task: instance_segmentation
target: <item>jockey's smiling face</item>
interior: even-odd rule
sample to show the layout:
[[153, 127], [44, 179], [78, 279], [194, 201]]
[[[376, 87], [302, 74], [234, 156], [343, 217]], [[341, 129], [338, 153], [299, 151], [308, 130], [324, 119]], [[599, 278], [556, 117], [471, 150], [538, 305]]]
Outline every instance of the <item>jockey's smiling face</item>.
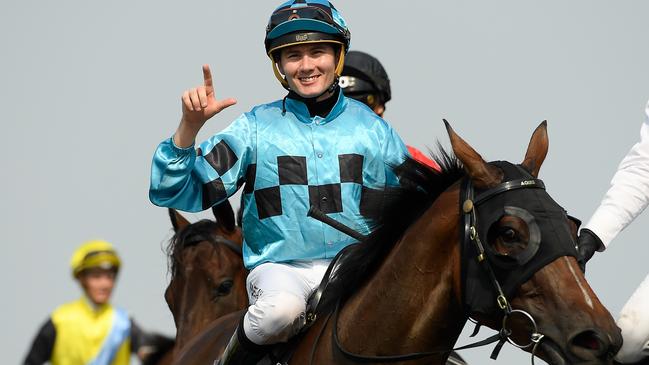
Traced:
[[[280, 50], [279, 69], [286, 77], [290, 89], [305, 98], [317, 97], [323, 93], [332, 85], [335, 79], [336, 57], [336, 52], [333, 46], [327, 43], [313, 43], [309, 44], [301, 44], [290, 46]], [[319, 99], [324, 99], [329, 95], [322, 95]]]
[[79, 276], [79, 281], [88, 299], [97, 305], [107, 304], [109, 301], [115, 284], [116, 272], [114, 269], [91, 268], [83, 271]]

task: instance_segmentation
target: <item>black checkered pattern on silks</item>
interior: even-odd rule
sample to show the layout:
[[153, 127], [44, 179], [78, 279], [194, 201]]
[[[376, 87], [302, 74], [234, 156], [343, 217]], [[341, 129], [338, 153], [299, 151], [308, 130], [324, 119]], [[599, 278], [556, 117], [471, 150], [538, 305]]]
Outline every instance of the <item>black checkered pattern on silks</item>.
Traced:
[[[205, 161], [216, 171], [219, 176], [222, 176], [234, 166], [238, 160], [238, 158], [234, 152], [225, 141], [221, 141], [213, 147], [211, 151], [204, 155]], [[227, 193], [222, 180], [220, 177], [212, 181], [203, 184], [202, 189], [202, 208], [206, 210], [218, 202], [227, 198]]]
[[205, 160], [215, 169], [219, 176], [222, 176], [233, 167], [238, 160], [238, 158], [234, 152], [230, 147], [225, 141], [221, 141], [213, 147], [211, 151], [204, 156]]
[[[246, 175], [246, 184], [244, 188], [244, 194], [254, 194], [259, 219], [282, 215], [283, 211], [280, 185], [299, 185], [308, 186], [309, 201], [310, 205], [314, 205], [326, 214], [343, 212], [342, 193], [342, 184], [349, 183], [363, 185], [363, 168], [364, 156], [357, 154], [344, 154], [338, 156], [340, 175], [340, 183], [334, 183], [322, 185], [309, 185], [308, 180], [306, 156], [277, 156], [279, 185], [261, 189], [255, 189], [256, 165], [249, 165]], [[382, 205], [384, 196], [383, 191], [362, 186], [361, 191], [360, 211], [363, 216], [375, 218]]]
[[278, 156], [277, 159], [279, 181], [280, 185], [308, 185], [307, 174], [307, 166], [306, 157], [300, 156]]

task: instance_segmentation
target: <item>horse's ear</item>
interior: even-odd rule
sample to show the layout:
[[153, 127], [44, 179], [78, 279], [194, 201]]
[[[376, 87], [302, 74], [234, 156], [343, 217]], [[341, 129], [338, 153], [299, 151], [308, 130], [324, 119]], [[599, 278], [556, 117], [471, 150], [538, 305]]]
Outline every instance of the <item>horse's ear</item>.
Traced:
[[547, 121], [543, 121], [536, 129], [531, 138], [524, 160], [521, 164], [535, 177], [538, 177], [539, 171], [548, 151], [549, 141], [547, 133]]
[[236, 223], [233, 209], [228, 199], [219, 204], [212, 207], [212, 210], [215, 217], [217, 223], [224, 227], [225, 230], [230, 232], [234, 230]]
[[171, 222], [175, 232], [177, 232], [181, 230], [190, 224], [179, 212], [173, 209], [169, 208], [168, 207], [168, 211], [170, 218]]
[[471, 146], [455, 133], [448, 122], [444, 118], [444, 121], [451, 143], [455, 155], [463, 164], [468, 174], [471, 178], [476, 187], [485, 188], [496, 185], [502, 180], [502, 172], [497, 168], [486, 163], [483, 159]]

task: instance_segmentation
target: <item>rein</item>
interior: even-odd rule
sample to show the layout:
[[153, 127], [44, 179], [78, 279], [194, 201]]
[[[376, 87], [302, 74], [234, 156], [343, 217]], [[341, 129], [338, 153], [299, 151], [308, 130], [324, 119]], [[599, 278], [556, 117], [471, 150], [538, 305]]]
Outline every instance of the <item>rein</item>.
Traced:
[[[497, 295], [496, 301], [503, 314], [502, 328], [497, 334], [480, 341], [454, 349], [412, 353], [401, 355], [375, 356], [369, 356], [353, 353], [343, 348], [338, 336], [338, 320], [340, 309], [340, 302], [337, 303], [333, 315], [334, 319], [332, 333], [334, 347], [349, 360], [359, 363], [374, 363], [378, 362], [387, 363], [416, 360], [436, 355], [448, 354], [452, 351], [467, 349], [498, 342], [491, 355], [491, 359], [496, 359], [503, 345], [508, 342], [514, 346], [523, 349], [533, 346], [531, 353], [531, 363], [534, 365], [535, 352], [544, 335], [539, 333], [537, 324], [530, 314], [522, 310], [512, 309], [496, 276], [477, 232], [477, 223], [476, 207], [495, 196], [510, 191], [520, 189], [545, 189], [545, 185], [540, 179], [528, 178], [507, 181], [476, 196], [470, 177], [463, 181], [460, 194], [462, 200], [463, 240], [474, 244], [478, 253], [476, 258], [487, 273]], [[530, 342], [526, 344], [519, 344], [510, 338], [512, 332], [507, 326], [508, 319], [515, 314], [523, 315], [532, 324], [533, 332], [530, 337]], [[478, 324], [472, 336], [476, 334], [480, 325]], [[309, 214], [314, 218], [319, 219], [316, 214]], [[329, 224], [327, 220], [322, 221]]]

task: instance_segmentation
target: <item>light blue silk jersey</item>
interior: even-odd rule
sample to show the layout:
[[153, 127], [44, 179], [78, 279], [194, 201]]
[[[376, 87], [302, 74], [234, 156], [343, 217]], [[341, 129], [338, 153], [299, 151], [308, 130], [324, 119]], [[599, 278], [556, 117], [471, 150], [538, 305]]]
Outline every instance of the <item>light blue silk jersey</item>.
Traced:
[[383, 191], [399, 184], [392, 168], [401, 164], [408, 153], [406, 146], [394, 130], [366, 106], [341, 94], [327, 118], [311, 117], [305, 103], [290, 98], [258, 106], [241, 116], [221, 132], [214, 135], [199, 146], [182, 149], [174, 145], [171, 138], [164, 141], [158, 146], [153, 159], [149, 197], [154, 204], [186, 211], [195, 212], [207, 209], [231, 196], [245, 183], [243, 198], [244, 264], [249, 270], [264, 262], [284, 262], [332, 258], [343, 248], [356, 241], [328, 225], [307, 216], [310, 205], [314, 205], [332, 218], [364, 234], [369, 233], [373, 215], [380, 210], [383, 200]]

